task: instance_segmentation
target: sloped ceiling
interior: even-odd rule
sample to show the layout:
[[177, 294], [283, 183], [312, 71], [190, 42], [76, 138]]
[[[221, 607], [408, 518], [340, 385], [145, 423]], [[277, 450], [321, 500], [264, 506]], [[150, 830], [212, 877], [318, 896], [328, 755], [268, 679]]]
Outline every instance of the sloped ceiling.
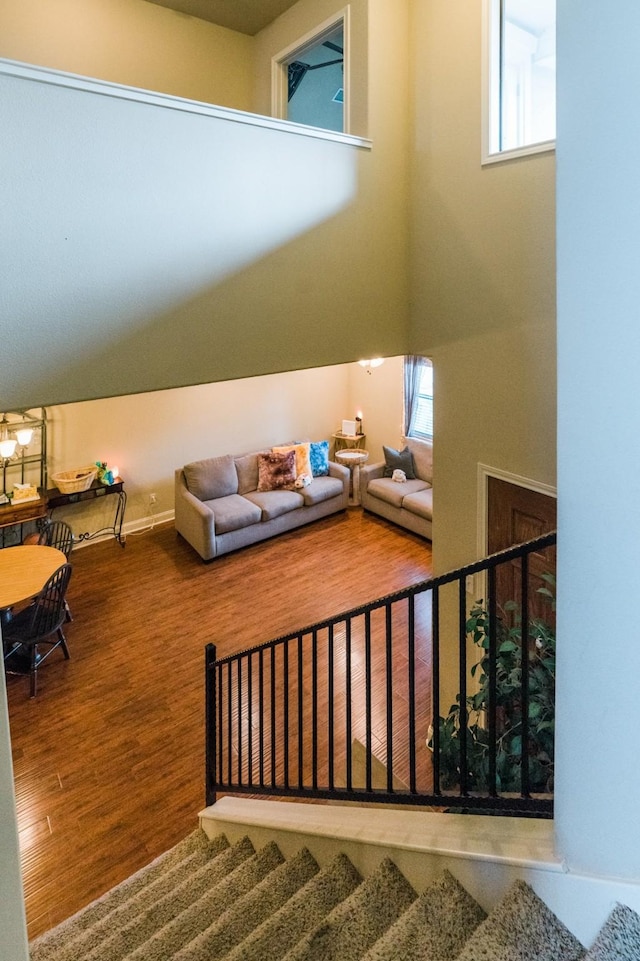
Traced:
[[216, 24], [249, 35], [254, 35], [295, 4], [298, 0], [148, 0], [154, 3]]

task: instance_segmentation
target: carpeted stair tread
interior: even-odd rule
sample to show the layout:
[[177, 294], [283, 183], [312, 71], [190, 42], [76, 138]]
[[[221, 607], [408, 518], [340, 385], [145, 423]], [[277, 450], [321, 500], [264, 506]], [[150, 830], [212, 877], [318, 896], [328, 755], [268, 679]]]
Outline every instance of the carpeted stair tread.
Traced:
[[295, 894], [270, 918], [261, 924], [236, 948], [229, 953], [225, 961], [280, 961], [303, 937], [306, 932], [314, 928], [339, 904], [353, 893], [361, 883], [361, 877], [347, 856], [339, 854]]
[[457, 961], [579, 961], [584, 958], [585, 951], [582, 945], [539, 898], [527, 884], [517, 880], [499, 903], [476, 929], [458, 956]]
[[248, 867], [257, 857], [251, 842], [246, 836], [218, 856], [202, 865], [188, 877], [161, 898], [138, 913], [132, 913], [123, 926], [118, 926], [82, 957], [82, 961], [124, 961], [141, 946], [146, 947], [157, 932], [179, 917], [192, 919], [190, 912], [199, 900], [206, 895], [210, 919], [223, 911], [238, 889], [243, 891], [242, 882]]
[[486, 917], [485, 911], [447, 870], [442, 876], [433, 882], [383, 935], [363, 957], [362, 961], [396, 961], [401, 958], [407, 961], [454, 961], [472, 933]]
[[640, 957], [640, 916], [626, 905], [617, 904], [605, 922], [594, 943], [585, 956], [585, 961], [638, 961]]
[[160, 855], [149, 864], [110, 890], [68, 919], [30, 943], [30, 961], [62, 961], [66, 957], [76, 958], [73, 953], [69, 954], [71, 944], [77, 940], [81, 943], [85, 932], [98, 926], [105, 919], [132, 902], [136, 896], [158, 884], [162, 887], [169, 878], [183, 874], [186, 878], [197, 864], [214, 857], [230, 846], [223, 835], [210, 840], [202, 829], [198, 828], [172, 848]]
[[[154, 932], [137, 941], [136, 949], [123, 956], [128, 961], [169, 961], [186, 945], [195, 939], [249, 891], [285, 861], [276, 844], [271, 841], [237, 868], [218, 889], [212, 888], [200, 892], [190, 905], [171, 914], [169, 905], [165, 924], [156, 924]], [[118, 955], [113, 959], [107, 961], [121, 961]]]
[[374, 872], [362, 882], [352, 895], [336, 907], [323, 922], [301, 940], [285, 957], [286, 961], [357, 961], [371, 946], [398, 918], [416, 898], [416, 892], [390, 859], [385, 858]]
[[[267, 876], [233, 905], [213, 924], [185, 946], [182, 950], [171, 956], [174, 961], [209, 961], [213, 958], [223, 958], [238, 945], [261, 923], [269, 918], [313, 877], [318, 873], [318, 865], [307, 849], [302, 849], [298, 854], [278, 866]], [[141, 958], [132, 957], [131, 961], [144, 961], [148, 958], [156, 961], [156, 955], [152, 953]]]

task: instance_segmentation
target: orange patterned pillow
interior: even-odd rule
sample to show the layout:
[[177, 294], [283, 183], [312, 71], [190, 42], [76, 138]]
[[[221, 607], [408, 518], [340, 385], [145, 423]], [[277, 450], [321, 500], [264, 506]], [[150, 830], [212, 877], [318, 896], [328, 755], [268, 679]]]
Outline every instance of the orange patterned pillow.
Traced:
[[302, 442], [300, 443], [283, 446], [278, 446], [271, 448], [275, 452], [284, 452], [295, 451], [295, 456], [296, 477], [305, 474], [312, 477], [312, 470], [310, 458], [310, 442]]

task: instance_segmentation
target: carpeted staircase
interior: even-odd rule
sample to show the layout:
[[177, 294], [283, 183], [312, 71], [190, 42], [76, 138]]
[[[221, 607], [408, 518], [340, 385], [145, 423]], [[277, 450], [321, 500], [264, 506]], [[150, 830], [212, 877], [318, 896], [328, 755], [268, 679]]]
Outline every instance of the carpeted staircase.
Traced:
[[173, 849], [56, 928], [31, 943], [31, 961], [278, 961], [482, 961], [638, 961], [640, 957], [640, 916], [620, 905], [614, 910], [588, 952], [524, 882], [516, 882], [488, 916], [460, 884], [446, 871], [419, 896], [389, 858], [383, 860], [371, 875], [362, 879], [347, 857], [340, 854], [322, 870], [305, 848], [286, 861], [273, 842], [257, 851], [246, 837], [231, 846], [223, 835], [210, 841], [200, 828]]

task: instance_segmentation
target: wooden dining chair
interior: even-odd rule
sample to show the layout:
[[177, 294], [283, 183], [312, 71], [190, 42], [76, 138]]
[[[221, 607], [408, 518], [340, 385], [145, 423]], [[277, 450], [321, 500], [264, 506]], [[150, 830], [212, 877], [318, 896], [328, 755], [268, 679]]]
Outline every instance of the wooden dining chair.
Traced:
[[[38, 542], [39, 544], [56, 548], [62, 552], [69, 561], [74, 541], [72, 529], [65, 521], [53, 521], [47, 520], [44, 524]], [[65, 601], [66, 621], [72, 621], [73, 619], [67, 600]]]
[[[66, 660], [70, 656], [62, 626], [66, 618], [65, 597], [72, 570], [71, 564], [65, 563], [54, 572], [31, 604], [11, 619], [3, 630], [4, 658], [5, 670], [7, 674], [30, 674], [30, 697], [35, 697], [37, 690], [37, 677], [38, 669], [56, 648], [61, 647]], [[43, 654], [40, 649], [44, 644], [50, 648]]]

